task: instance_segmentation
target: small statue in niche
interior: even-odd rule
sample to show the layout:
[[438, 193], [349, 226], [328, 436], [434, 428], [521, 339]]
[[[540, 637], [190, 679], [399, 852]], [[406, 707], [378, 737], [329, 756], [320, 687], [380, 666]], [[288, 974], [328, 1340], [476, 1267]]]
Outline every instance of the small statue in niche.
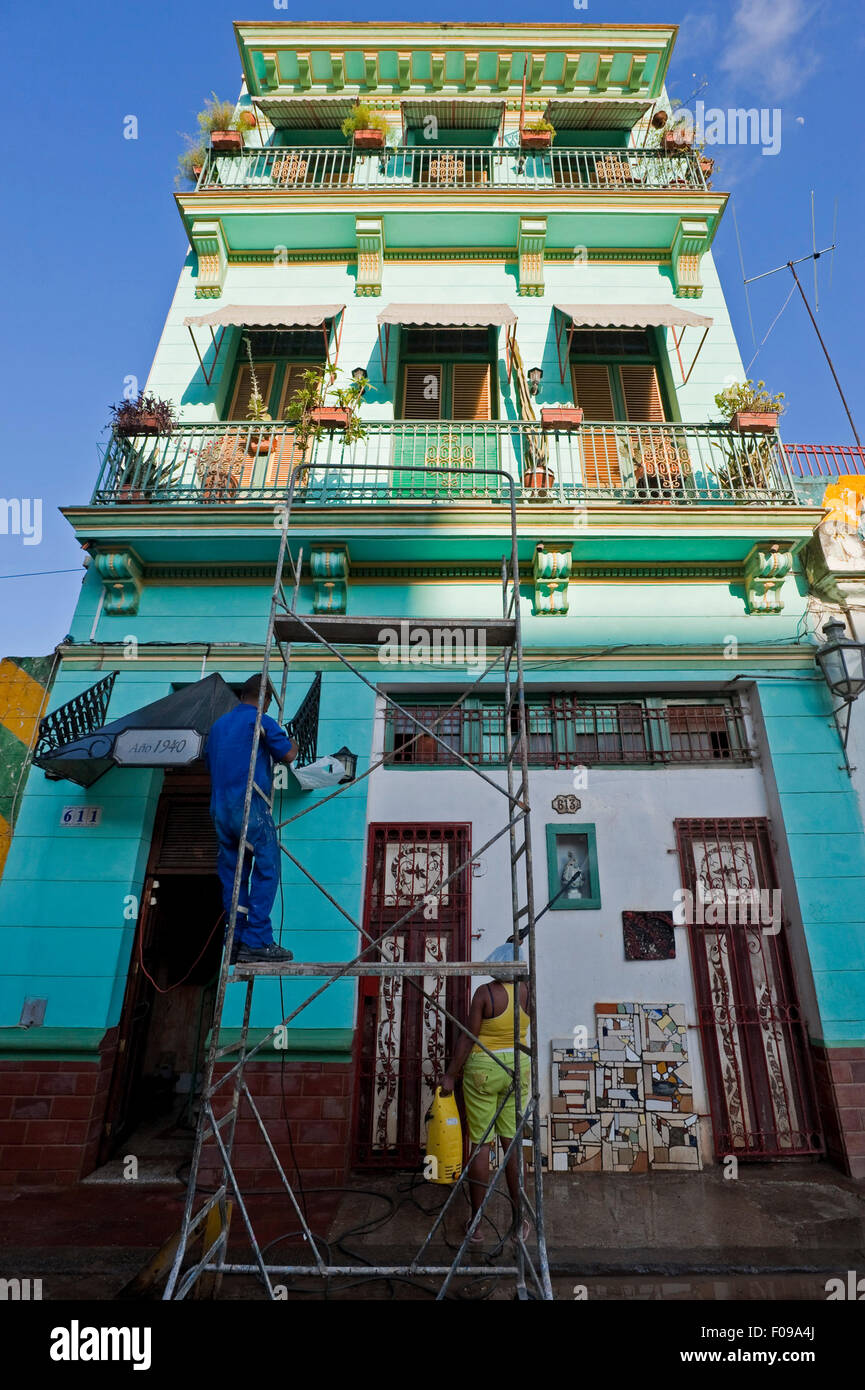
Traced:
[[568, 898], [579, 898], [583, 896], [584, 880], [584, 873], [580, 867], [573, 850], [569, 850], [561, 870], [560, 881], [564, 896]]

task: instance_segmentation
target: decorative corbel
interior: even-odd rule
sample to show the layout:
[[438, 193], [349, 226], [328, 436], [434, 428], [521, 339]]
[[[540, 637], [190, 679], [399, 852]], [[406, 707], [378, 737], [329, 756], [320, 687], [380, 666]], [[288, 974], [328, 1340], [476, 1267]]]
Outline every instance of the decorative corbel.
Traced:
[[568, 611], [568, 591], [572, 565], [572, 547], [566, 543], [555, 543], [549, 548], [540, 542], [536, 547], [533, 558], [534, 600], [533, 611], [535, 615], [566, 615]]
[[518, 249], [518, 265], [519, 295], [524, 296], [542, 296], [544, 292], [544, 252], [547, 229], [547, 218], [521, 217], [520, 223]]
[[563, 89], [568, 92], [573, 90], [576, 83], [581, 54], [568, 51], [564, 56], [563, 72], [561, 82]]
[[630, 68], [628, 78], [625, 86], [628, 91], [637, 91], [644, 85], [644, 73], [647, 60], [647, 54], [634, 54], [631, 58]]
[[409, 88], [411, 83], [412, 52], [398, 52], [397, 59], [398, 86], [401, 90], [405, 90]]
[[506, 91], [510, 86], [513, 57], [512, 53], [498, 53], [498, 60], [496, 84], [496, 89], [500, 91]]
[[357, 217], [356, 222], [357, 262], [358, 271], [355, 288], [356, 296], [377, 296], [381, 294], [382, 284], [384, 247], [383, 222], [382, 217]]
[[264, 76], [262, 82], [262, 87], [269, 90], [277, 88], [280, 82], [279, 73], [278, 56], [276, 52], [264, 52], [261, 54], [264, 70]]
[[467, 53], [464, 56], [464, 86], [466, 91], [473, 91], [476, 86], [477, 80], [479, 56], [478, 52]]
[[111, 551], [97, 551], [93, 556], [93, 567], [104, 585], [103, 614], [110, 616], [127, 616], [137, 614], [142, 586], [142, 568], [137, 556], [129, 549]]
[[537, 91], [540, 87], [542, 83], [546, 58], [546, 54], [532, 54], [528, 62], [527, 77], [527, 89], [531, 91]]
[[310, 88], [312, 84], [311, 63], [309, 52], [298, 52], [296, 56], [298, 71], [298, 84], [300, 88], [305, 90]]
[[786, 578], [792, 573], [793, 559], [791, 542], [763, 543], [754, 547], [746, 558], [744, 568], [744, 579], [746, 595], [746, 611], [750, 614], [777, 614], [783, 610], [783, 602], [780, 596], [780, 591]]
[[349, 554], [346, 546], [332, 545], [327, 547], [312, 546], [310, 553], [310, 571], [313, 582], [313, 613], [345, 613], [347, 608], [347, 586], [349, 575]]
[[671, 250], [671, 266], [676, 297], [697, 298], [702, 296], [703, 286], [700, 274], [702, 256], [709, 246], [709, 228], [704, 220], [682, 218], [679, 223]]
[[379, 56], [377, 52], [364, 52], [363, 58], [364, 60], [365, 84], [367, 88], [373, 90], [377, 88], [379, 84]]
[[431, 85], [434, 91], [440, 91], [444, 85], [445, 65], [445, 54], [442, 52], [434, 53], [431, 54]]
[[331, 53], [331, 85], [337, 90], [342, 90], [345, 85], [345, 62], [344, 53], [340, 52], [336, 53]]
[[221, 296], [227, 270], [228, 262], [224, 238], [221, 226], [218, 221], [199, 221], [193, 222], [190, 234], [190, 241], [198, 259], [197, 282], [195, 293], [195, 298], [217, 298]]
[[599, 54], [596, 76], [594, 85], [598, 91], [606, 91], [609, 85], [610, 73], [614, 59], [614, 54]]

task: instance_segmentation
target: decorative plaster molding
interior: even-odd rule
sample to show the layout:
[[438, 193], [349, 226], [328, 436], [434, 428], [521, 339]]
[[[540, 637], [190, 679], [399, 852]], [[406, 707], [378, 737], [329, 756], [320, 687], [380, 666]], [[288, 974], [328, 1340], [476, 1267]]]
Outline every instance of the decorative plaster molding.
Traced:
[[93, 556], [93, 568], [103, 582], [105, 593], [102, 613], [109, 616], [128, 616], [137, 614], [142, 586], [142, 567], [136, 555], [129, 548], [112, 551], [97, 551]]
[[545, 217], [521, 217], [520, 222], [519, 239], [517, 251], [518, 263], [519, 295], [524, 296], [544, 296], [544, 248], [547, 231], [547, 222]]
[[195, 293], [196, 298], [215, 298], [221, 296], [228, 265], [228, 259], [221, 224], [217, 221], [194, 221], [190, 231], [190, 240], [198, 259], [197, 282]]
[[745, 559], [744, 576], [746, 596], [746, 611], [752, 615], [781, 613], [784, 606], [780, 594], [784, 581], [792, 572], [793, 561], [792, 542], [779, 542], [755, 547]]
[[542, 542], [536, 546], [533, 559], [534, 599], [534, 615], [568, 614], [568, 589], [572, 566], [572, 547], [566, 543], [554, 543], [550, 549]]
[[697, 298], [702, 296], [703, 286], [700, 274], [702, 256], [709, 246], [709, 228], [705, 220], [681, 218], [671, 249], [671, 260], [676, 297]]
[[357, 264], [358, 270], [355, 287], [356, 296], [380, 296], [382, 288], [384, 249], [383, 218], [356, 218]]
[[345, 545], [330, 545], [325, 547], [312, 546], [310, 553], [310, 571], [313, 581], [313, 612], [318, 613], [345, 613], [347, 609], [347, 592], [349, 573], [349, 552]]
[[279, 75], [278, 56], [276, 52], [263, 52], [261, 56], [264, 68], [264, 76], [261, 84], [263, 89], [267, 90], [276, 89], [279, 85]]

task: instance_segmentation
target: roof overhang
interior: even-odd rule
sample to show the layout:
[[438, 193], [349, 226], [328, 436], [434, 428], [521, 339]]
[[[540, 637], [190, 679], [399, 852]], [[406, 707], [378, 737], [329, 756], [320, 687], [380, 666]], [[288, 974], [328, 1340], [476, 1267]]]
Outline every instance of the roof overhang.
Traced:
[[630, 130], [645, 114], [652, 104], [650, 98], [608, 98], [598, 96], [585, 98], [554, 98], [549, 101], [544, 112], [544, 118], [552, 123], [557, 130]]
[[391, 303], [377, 315], [377, 320], [380, 356], [384, 381], [386, 382], [391, 327], [395, 325], [417, 327], [505, 327], [507, 331], [507, 354], [508, 376], [510, 377], [513, 346], [517, 316], [507, 303], [438, 303]]
[[[225, 305], [210, 313], [185, 317], [184, 324], [188, 328], [206, 383], [210, 386], [227, 327], [269, 327], [277, 330], [320, 329], [322, 333], [325, 357], [330, 362], [331, 332], [335, 333], [334, 364], [338, 356], [345, 305], [341, 304], [313, 305]], [[205, 365], [194, 331], [195, 327], [209, 327], [213, 352], [209, 369]], [[217, 327], [221, 330], [218, 339], [214, 331]]]
[[[698, 314], [674, 304], [554, 304], [557, 349], [562, 383], [564, 381], [574, 332], [580, 327], [623, 328], [670, 327], [673, 331], [673, 337], [682, 375], [681, 385], [686, 384], [713, 321], [712, 317]], [[686, 327], [703, 328], [703, 333], [686, 375], [680, 351]], [[567, 346], [563, 354], [562, 343], [566, 337]]]

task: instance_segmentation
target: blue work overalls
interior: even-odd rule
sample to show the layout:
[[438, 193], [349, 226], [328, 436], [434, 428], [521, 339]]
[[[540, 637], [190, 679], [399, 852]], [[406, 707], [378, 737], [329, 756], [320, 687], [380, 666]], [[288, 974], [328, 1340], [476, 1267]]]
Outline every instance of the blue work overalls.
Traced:
[[[210, 809], [218, 841], [218, 870], [227, 922], [230, 912], [241, 834], [243, 809], [256, 713], [255, 706], [240, 703], [214, 723], [208, 737], [205, 758], [210, 771], [212, 790]], [[274, 943], [271, 914], [280, 879], [280, 848], [268, 803], [253, 789], [247, 838], [253, 848], [244, 854], [234, 944], [257, 948]], [[272, 761], [284, 758], [291, 748], [291, 740], [274, 719], [263, 713], [255, 776], [256, 785], [269, 797], [272, 789]]]

